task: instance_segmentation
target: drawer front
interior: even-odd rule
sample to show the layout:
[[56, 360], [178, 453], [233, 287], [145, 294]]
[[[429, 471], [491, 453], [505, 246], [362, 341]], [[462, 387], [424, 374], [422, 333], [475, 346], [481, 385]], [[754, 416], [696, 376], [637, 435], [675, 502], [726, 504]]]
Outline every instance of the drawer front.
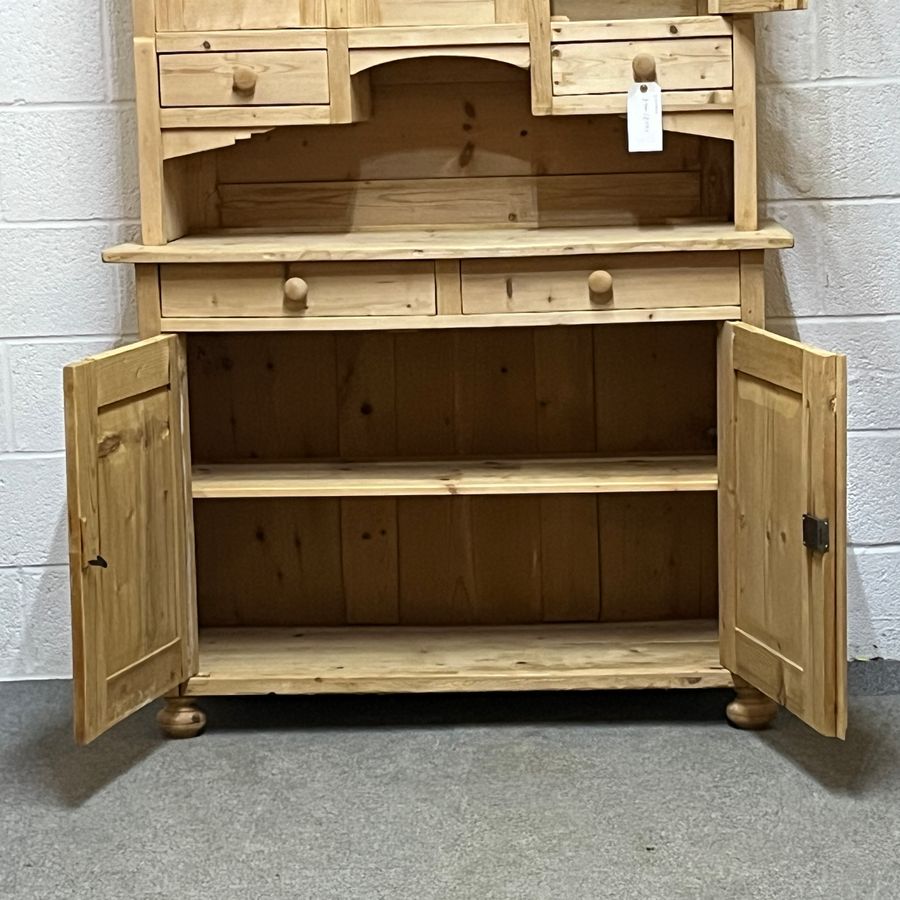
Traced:
[[462, 310], [467, 314], [508, 312], [515, 313], [719, 306], [737, 306], [740, 301], [739, 255], [732, 252], [669, 253], [503, 260], [475, 260], [462, 262]]
[[299, 27], [324, 27], [326, 23], [325, 0], [243, 0], [157, 0], [157, 27], [160, 32], [173, 31], [268, 29]]
[[434, 263], [429, 261], [401, 262], [229, 265], [195, 264], [160, 266], [162, 312], [164, 317], [248, 317], [291, 316], [312, 317], [431, 315], [436, 314], [436, 286]]
[[649, 54], [655, 62], [657, 79], [663, 90], [682, 90], [731, 88], [733, 80], [731, 39], [727, 37], [680, 39], [645, 41], [623, 41], [555, 44], [552, 51], [552, 75], [554, 95], [569, 95], [625, 93], [634, 81], [633, 61], [638, 55]]
[[240, 106], [323, 104], [329, 103], [327, 50], [298, 50], [294, 51], [253, 51], [222, 53], [180, 53], [159, 55], [159, 65], [161, 105], [165, 107]]

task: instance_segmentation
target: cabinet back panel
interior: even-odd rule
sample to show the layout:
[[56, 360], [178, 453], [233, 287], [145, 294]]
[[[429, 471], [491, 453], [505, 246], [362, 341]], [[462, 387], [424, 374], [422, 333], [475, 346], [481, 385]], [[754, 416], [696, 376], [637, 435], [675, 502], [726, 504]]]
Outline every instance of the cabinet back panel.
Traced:
[[369, 120], [352, 125], [281, 128], [216, 152], [214, 199], [204, 204], [205, 215], [215, 207], [221, 227], [333, 231], [412, 227], [518, 227], [629, 224], [699, 216], [725, 219], [727, 206], [708, 202], [709, 167], [703, 149], [708, 140], [668, 132], [662, 154], [628, 154], [625, 121], [617, 116], [532, 117], [528, 73], [487, 61], [428, 59], [386, 65], [373, 73], [373, 113]]
[[581, 453], [715, 453], [715, 323], [674, 323], [410, 332], [199, 334], [188, 337], [193, 460], [200, 463], [252, 460], [436, 458]]
[[368, 624], [448, 625], [641, 620], [707, 617], [716, 615], [716, 512], [714, 495], [663, 494], [606, 496], [584, 495], [489, 497], [204, 501], [195, 502], [199, 606], [201, 626], [282, 626]]

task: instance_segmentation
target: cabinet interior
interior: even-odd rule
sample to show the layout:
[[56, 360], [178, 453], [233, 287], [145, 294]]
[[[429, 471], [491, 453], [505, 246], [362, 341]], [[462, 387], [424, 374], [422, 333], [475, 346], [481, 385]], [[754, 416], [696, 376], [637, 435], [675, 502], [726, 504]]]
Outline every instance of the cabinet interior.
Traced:
[[[332, 626], [511, 626], [532, 624], [648, 622], [711, 619], [717, 615], [715, 323], [698, 323], [406, 332], [289, 333], [201, 333], [187, 336], [192, 456], [196, 472], [227, 465], [228, 483], [243, 490], [240, 499], [196, 499], [194, 505], [200, 628]], [[526, 468], [638, 456], [647, 464], [682, 456], [699, 457], [711, 476], [702, 489], [694, 489], [675, 471], [662, 490], [574, 492], [580, 489], [567, 484], [562, 492], [455, 495], [440, 483], [441, 473], [475, 460], [502, 463], [521, 457]], [[339, 460], [345, 467], [334, 474], [343, 493], [371, 461], [416, 460], [418, 473], [434, 472], [434, 484], [420, 477], [415, 496], [303, 497], [304, 465]], [[291, 496], [257, 496], [250, 478], [260, 467], [284, 464]]]
[[225, 148], [166, 160], [167, 228], [169, 241], [187, 235], [231, 233], [287, 234], [430, 229], [515, 229], [624, 226], [693, 222], [727, 222], [733, 219], [733, 142], [667, 131], [663, 153], [628, 154], [625, 118], [615, 115], [532, 116], [529, 71], [486, 59], [430, 58], [398, 61], [379, 66], [371, 71], [371, 112], [367, 120], [351, 124], [275, 128]]

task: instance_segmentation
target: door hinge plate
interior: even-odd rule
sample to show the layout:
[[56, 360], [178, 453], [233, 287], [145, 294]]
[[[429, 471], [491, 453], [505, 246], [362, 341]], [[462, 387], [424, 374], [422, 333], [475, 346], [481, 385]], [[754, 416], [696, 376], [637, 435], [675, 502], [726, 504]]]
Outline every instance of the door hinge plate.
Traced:
[[824, 553], [828, 551], [830, 546], [830, 532], [829, 521], [807, 514], [803, 514], [803, 543], [809, 549], [818, 553]]

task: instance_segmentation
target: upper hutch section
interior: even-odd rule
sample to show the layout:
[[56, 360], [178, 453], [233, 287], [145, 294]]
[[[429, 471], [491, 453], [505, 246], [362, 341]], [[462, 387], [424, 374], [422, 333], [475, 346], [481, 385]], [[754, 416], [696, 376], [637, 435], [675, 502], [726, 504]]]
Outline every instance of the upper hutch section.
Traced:
[[[113, 248], [107, 259], [133, 262], [297, 260], [439, 258], [764, 248], [790, 245], [789, 236], [757, 219], [755, 43], [752, 12], [802, 7], [806, 0], [155, 0], [135, 0], [135, 44], [140, 140], [143, 247]], [[657, 81], [661, 87], [665, 148], [660, 154], [628, 154], [625, 123], [628, 89], [638, 81]], [[324, 234], [342, 235], [339, 249], [318, 237]], [[373, 241], [364, 236], [372, 231], [394, 235]]]
[[[158, 31], [186, 31], [216, 29], [273, 29], [296, 28], [443, 25], [472, 25], [527, 22], [529, 0], [156, 0], [156, 22]], [[575, 19], [613, 19], [757, 12], [804, 8], [807, 0], [549, 0], [550, 15]]]

